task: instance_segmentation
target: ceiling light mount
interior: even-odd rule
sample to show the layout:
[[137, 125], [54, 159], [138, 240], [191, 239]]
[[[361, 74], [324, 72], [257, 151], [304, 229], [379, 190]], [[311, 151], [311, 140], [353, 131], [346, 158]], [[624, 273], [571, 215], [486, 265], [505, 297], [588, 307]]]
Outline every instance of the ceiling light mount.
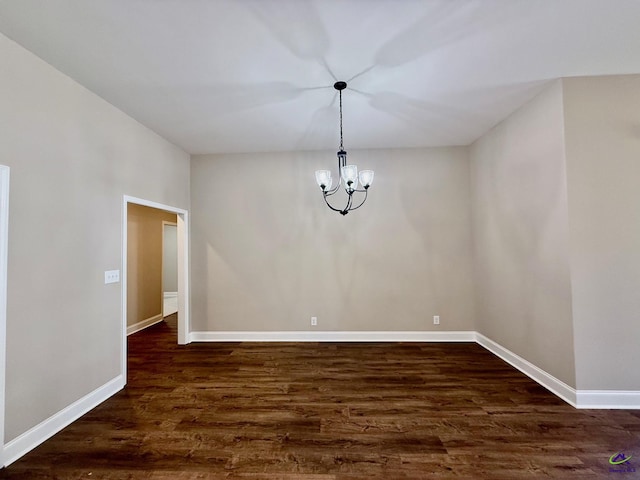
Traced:
[[339, 91], [346, 89], [347, 85], [347, 83], [343, 81], [338, 81], [334, 84], [334, 88]]
[[[334, 85], [334, 89], [339, 92], [340, 122], [340, 140], [339, 151], [337, 152], [338, 162], [338, 183], [332, 188], [333, 181], [330, 170], [319, 170], [315, 172], [316, 181], [322, 191], [325, 202], [330, 209], [339, 213], [344, 216], [350, 211], [358, 208], [364, 204], [367, 198], [369, 188], [373, 180], [374, 174], [373, 170], [363, 170], [359, 172], [356, 165], [346, 165], [347, 152], [344, 150], [343, 143], [342, 91], [347, 88], [347, 83], [343, 81], [337, 81]], [[339, 189], [344, 181], [344, 189], [348, 197], [347, 202], [344, 208], [336, 208], [329, 203], [328, 197], [334, 195]], [[364, 193], [364, 197], [361, 202], [354, 206], [353, 197], [355, 192]], [[363, 188], [358, 190], [358, 182]]]

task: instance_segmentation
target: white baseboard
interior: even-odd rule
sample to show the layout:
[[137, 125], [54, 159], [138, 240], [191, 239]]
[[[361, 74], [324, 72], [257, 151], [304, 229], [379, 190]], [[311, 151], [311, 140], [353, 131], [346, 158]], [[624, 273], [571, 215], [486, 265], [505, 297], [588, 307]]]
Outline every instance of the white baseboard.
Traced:
[[260, 332], [250, 331], [196, 331], [190, 333], [190, 342], [315, 342], [475, 342], [475, 332], [471, 331], [345, 331], [264, 331]]
[[7, 466], [36, 447], [86, 413], [125, 387], [124, 378], [120, 375], [63, 409], [29, 430], [4, 445], [2, 466]]
[[493, 353], [574, 407], [580, 409], [640, 409], [640, 391], [591, 390], [577, 390], [490, 339], [479, 333], [476, 334], [477, 343]]
[[640, 409], [640, 391], [625, 391], [603, 390], [577, 390], [577, 408], [582, 409]]
[[526, 360], [502, 346], [480, 333], [476, 333], [476, 342], [517, 369], [571, 405], [577, 408], [577, 393], [575, 389]]
[[162, 313], [154, 316], [127, 327], [127, 336], [137, 332], [162, 321], [164, 317]]

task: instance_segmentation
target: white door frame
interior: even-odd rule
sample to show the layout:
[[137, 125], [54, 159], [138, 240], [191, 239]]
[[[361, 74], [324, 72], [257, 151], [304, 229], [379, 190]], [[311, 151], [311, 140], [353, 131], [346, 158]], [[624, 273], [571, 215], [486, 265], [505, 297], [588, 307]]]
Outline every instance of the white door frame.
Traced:
[[6, 366], [6, 318], [7, 296], [7, 270], [8, 248], [8, 228], [9, 206], [9, 184], [10, 170], [8, 166], [0, 165], [0, 469], [4, 466], [5, 462], [4, 449], [5, 444], [4, 440], [5, 420], [5, 388]]
[[155, 208], [177, 214], [178, 258], [178, 344], [185, 344], [190, 343], [189, 335], [190, 315], [189, 262], [189, 218], [187, 210], [162, 204], [148, 200], [125, 195], [123, 199], [122, 272], [121, 282], [122, 292], [122, 348], [121, 371], [126, 383], [127, 365], [127, 240], [128, 204], [135, 204]]

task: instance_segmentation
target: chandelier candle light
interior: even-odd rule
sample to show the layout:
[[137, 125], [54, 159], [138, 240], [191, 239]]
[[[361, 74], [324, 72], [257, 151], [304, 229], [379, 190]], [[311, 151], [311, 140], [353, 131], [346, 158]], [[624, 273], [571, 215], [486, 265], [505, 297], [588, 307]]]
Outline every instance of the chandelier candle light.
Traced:
[[[334, 88], [339, 92], [340, 118], [340, 145], [337, 153], [338, 163], [338, 182], [332, 189], [333, 181], [330, 170], [319, 170], [315, 172], [316, 181], [322, 190], [324, 199], [328, 207], [344, 216], [350, 211], [358, 208], [364, 204], [367, 198], [369, 188], [373, 180], [374, 175], [374, 171], [370, 170], [363, 170], [359, 172], [356, 165], [346, 165], [347, 153], [343, 147], [342, 103], [342, 91], [347, 87], [347, 83], [343, 81], [339, 81], [334, 84]], [[335, 194], [343, 183], [348, 197], [346, 205], [343, 209], [333, 207], [328, 201], [328, 197]], [[354, 192], [364, 193], [364, 197], [360, 203], [354, 206], [353, 198]], [[358, 190], [358, 181], [363, 188]]]

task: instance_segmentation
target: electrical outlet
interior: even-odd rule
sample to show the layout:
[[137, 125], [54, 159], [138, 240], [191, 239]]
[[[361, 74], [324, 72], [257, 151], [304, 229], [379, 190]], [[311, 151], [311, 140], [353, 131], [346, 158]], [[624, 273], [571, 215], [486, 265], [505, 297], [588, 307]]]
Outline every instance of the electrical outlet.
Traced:
[[311, 317], [311, 325], [313, 326], [317, 326], [317, 317]]
[[439, 325], [440, 323], [440, 316], [436, 315], [437, 316], [433, 316], [433, 324], [435, 325]]

